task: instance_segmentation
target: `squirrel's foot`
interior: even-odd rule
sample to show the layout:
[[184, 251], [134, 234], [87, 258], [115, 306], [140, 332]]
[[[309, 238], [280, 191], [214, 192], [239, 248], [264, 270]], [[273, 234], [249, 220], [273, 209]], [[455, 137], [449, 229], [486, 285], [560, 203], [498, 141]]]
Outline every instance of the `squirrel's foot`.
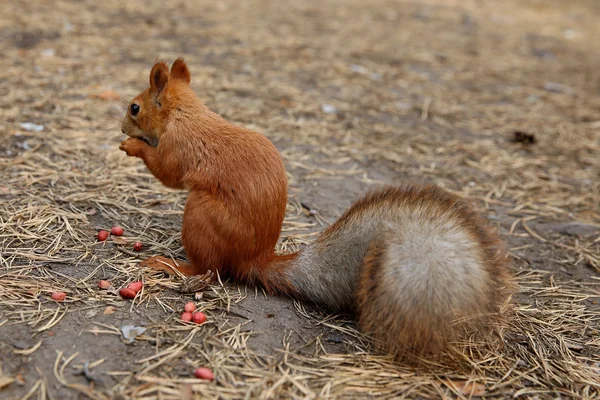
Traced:
[[191, 264], [181, 261], [175, 261], [171, 259], [161, 256], [155, 256], [142, 260], [139, 265], [141, 267], [147, 267], [156, 271], [164, 272], [170, 275], [182, 275], [187, 277], [192, 276], [197, 274], [197, 273]]
[[129, 138], [120, 143], [119, 149], [125, 152], [129, 156], [137, 157], [141, 157], [144, 147], [150, 147], [147, 143], [140, 139], [134, 138]]

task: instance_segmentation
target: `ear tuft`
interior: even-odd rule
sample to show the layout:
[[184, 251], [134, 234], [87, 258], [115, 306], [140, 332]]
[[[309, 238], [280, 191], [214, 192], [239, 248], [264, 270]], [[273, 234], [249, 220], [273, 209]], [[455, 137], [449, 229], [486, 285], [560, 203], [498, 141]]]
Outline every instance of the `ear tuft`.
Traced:
[[172, 78], [177, 79], [183, 80], [189, 84], [191, 81], [191, 75], [187, 66], [183, 58], [178, 58], [173, 62], [171, 69], [170, 74]]
[[149, 79], [150, 81], [150, 86], [153, 91], [159, 93], [163, 90], [167, 83], [169, 79], [169, 72], [167, 64], [163, 62], [156, 62], [151, 70]]

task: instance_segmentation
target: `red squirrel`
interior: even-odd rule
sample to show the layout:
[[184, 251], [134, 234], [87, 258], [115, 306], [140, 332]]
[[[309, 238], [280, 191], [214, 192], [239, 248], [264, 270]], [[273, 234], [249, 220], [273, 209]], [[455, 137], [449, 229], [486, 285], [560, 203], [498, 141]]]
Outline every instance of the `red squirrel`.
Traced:
[[188, 276], [206, 274], [209, 270], [250, 284], [259, 285], [269, 292], [307, 300], [333, 310], [356, 312], [360, 328], [383, 350], [400, 359], [407, 355], [435, 356], [447, 349], [448, 343], [484, 328], [492, 328], [502, 305], [510, 295], [511, 280], [501, 241], [493, 229], [463, 199], [436, 186], [405, 185], [374, 190], [358, 201], [317, 239], [296, 254], [276, 255], [275, 249], [284, 219], [287, 201], [287, 182], [283, 161], [277, 149], [265, 136], [227, 121], [207, 108], [190, 87], [191, 76], [184, 59], [176, 59], [170, 70], [165, 62], [156, 62], [150, 73], [150, 86], [132, 100], [122, 123], [122, 132], [129, 136], [119, 147], [128, 155], [141, 158], [151, 173], [167, 187], [189, 191], [183, 217], [182, 240], [189, 263], [175, 263], [163, 257], [151, 257], [140, 264], [172, 273], [171, 267]]

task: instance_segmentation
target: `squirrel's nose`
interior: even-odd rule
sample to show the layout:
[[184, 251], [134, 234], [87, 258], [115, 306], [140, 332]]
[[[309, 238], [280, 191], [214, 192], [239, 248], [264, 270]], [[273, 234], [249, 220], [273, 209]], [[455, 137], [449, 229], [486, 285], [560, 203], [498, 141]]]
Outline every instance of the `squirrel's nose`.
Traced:
[[123, 128], [121, 128], [121, 131], [124, 135], [125, 133], [125, 132]]

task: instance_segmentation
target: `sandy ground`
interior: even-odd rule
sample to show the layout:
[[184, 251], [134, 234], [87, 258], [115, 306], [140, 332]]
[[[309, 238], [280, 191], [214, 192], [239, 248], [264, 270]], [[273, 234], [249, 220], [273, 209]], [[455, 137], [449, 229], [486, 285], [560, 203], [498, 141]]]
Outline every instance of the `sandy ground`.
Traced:
[[[124, 398], [318, 398], [463, 397], [590, 398], [600, 396], [600, 291], [600, 151], [599, 3], [592, 1], [384, 1], [266, 1], [178, 2], [140, 1], [22, 1], [0, 4], [0, 398]], [[279, 250], [288, 251], [308, 243], [361, 195], [377, 185], [410, 181], [435, 182], [472, 200], [499, 230], [505, 240], [520, 287], [515, 296], [515, 313], [494, 342], [470, 344], [462, 358], [420, 369], [399, 365], [372, 352], [350, 317], [325, 315], [312, 307], [226, 282], [203, 291], [196, 304], [208, 314], [208, 323], [199, 327], [177, 321], [184, 303], [195, 297], [177, 292], [180, 281], [137, 269], [137, 260], [156, 253], [184, 258], [179, 237], [185, 193], [163, 189], [139, 162], [117, 151], [124, 105], [147, 85], [148, 71], [157, 56], [169, 61], [184, 55], [191, 69], [193, 87], [212, 109], [231, 120], [265, 133], [281, 151], [289, 173], [290, 201]], [[145, 291], [133, 303], [96, 287], [97, 279], [109, 279], [116, 289], [141, 278]], [[118, 223], [127, 230], [122, 243], [96, 243], [96, 231]], [[200, 365], [215, 370], [215, 382], [194, 380], [191, 372]], [[147, 329], [129, 345], [121, 338], [124, 324]], [[58, 305], [48, 297], [55, 290], [67, 291], [67, 300]], [[137, 239], [146, 243], [141, 254], [123, 252]]]

